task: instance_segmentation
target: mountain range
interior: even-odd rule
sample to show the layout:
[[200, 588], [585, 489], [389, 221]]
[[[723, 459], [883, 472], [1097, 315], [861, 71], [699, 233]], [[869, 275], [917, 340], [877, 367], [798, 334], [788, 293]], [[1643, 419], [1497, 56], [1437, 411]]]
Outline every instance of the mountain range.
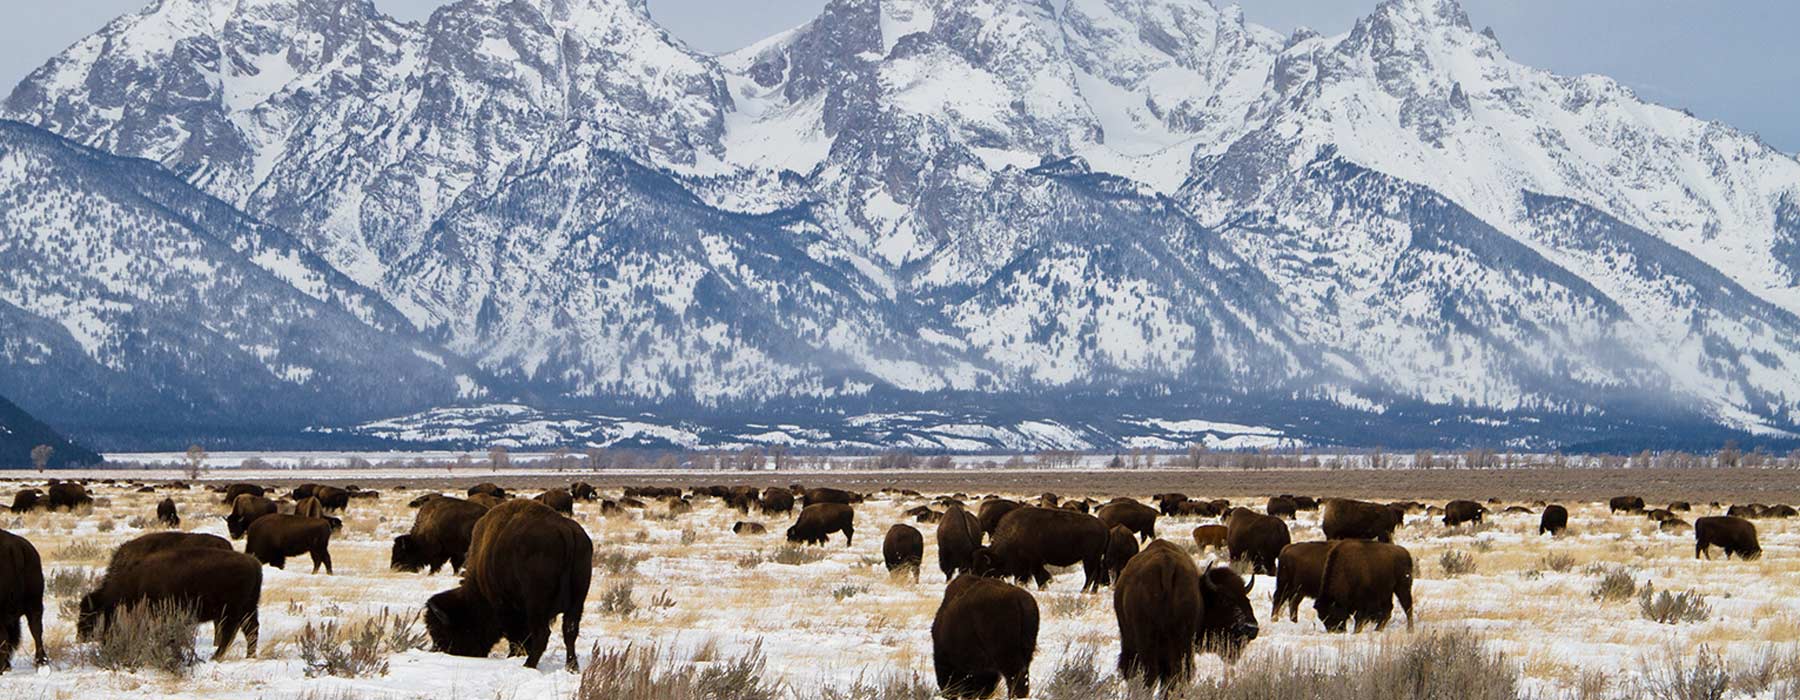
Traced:
[[[246, 444], [589, 442], [1001, 449], [1163, 447], [1279, 434], [1283, 445], [1492, 445], [1534, 450], [1789, 441], [1800, 434], [1800, 162], [1742, 131], [1646, 101], [1604, 76], [1560, 76], [1519, 64], [1453, 0], [1385, 0], [1344, 35], [1276, 34], [1206, 0], [834, 0], [811, 22], [724, 56], [695, 52], [653, 21], [643, 0], [459, 0], [417, 24], [386, 17], [367, 0], [158, 0], [87, 37], [32, 72], [0, 105], [0, 259], [22, 273], [0, 282], [0, 395], [99, 447], [179, 447], [199, 438]], [[1169, 433], [1169, 422], [1200, 421], [1205, 433]]]

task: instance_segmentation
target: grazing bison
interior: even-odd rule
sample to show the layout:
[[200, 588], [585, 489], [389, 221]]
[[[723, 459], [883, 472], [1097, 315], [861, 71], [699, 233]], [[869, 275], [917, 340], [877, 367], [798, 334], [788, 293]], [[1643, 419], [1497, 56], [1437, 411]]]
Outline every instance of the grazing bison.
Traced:
[[1670, 503], [1666, 509], [1672, 512], [1684, 512], [1691, 511], [1692, 507], [1690, 502], [1684, 501], [1677, 500]]
[[1356, 539], [1366, 539], [1392, 543], [1394, 530], [1402, 521], [1401, 512], [1384, 505], [1353, 500], [1333, 498], [1324, 502], [1321, 528], [1327, 540]]
[[178, 532], [156, 532], [142, 535], [126, 542], [117, 547], [109, 558], [106, 575], [122, 572], [135, 566], [150, 555], [166, 551], [185, 549], [211, 549], [223, 551], [234, 551], [228, 540], [211, 534]]
[[796, 523], [786, 531], [787, 541], [824, 545], [829, 534], [840, 531], [845, 535], [847, 547], [852, 544], [854, 532], [854, 510], [847, 504], [832, 502], [821, 502], [806, 506], [801, 512]]
[[1647, 518], [1654, 522], [1660, 522], [1677, 517], [1670, 511], [1665, 509], [1649, 509], [1643, 512]]
[[1768, 507], [1763, 513], [1764, 517], [1771, 518], [1792, 518], [1800, 514], [1794, 507], [1783, 504], [1779, 504]]
[[974, 565], [976, 572], [986, 576], [1007, 575], [1021, 582], [1032, 578], [1042, 590], [1052, 577], [1046, 567], [1083, 564], [1085, 577], [1084, 592], [1095, 591], [1107, 581], [1104, 560], [1110, 537], [1108, 528], [1098, 518], [1068, 511], [1027, 506], [1016, 510], [1003, 520], [993, 536], [991, 546], [976, 549]]
[[1255, 581], [1246, 582], [1230, 567], [1218, 566], [1201, 571], [1201, 592], [1204, 604], [1200, 628], [1200, 652], [1217, 654], [1228, 663], [1236, 663], [1248, 643], [1257, 637], [1259, 628], [1249, 597]]
[[991, 535], [1005, 515], [1023, 506], [1021, 503], [1006, 499], [989, 499], [982, 502], [978, 508], [977, 517], [984, 535]]
[[232, 539], [242, 539], [252, 523], [260, 518], [277, 513], [278, 509], [274, 502], [259, 495], [244, 493], [232, 501], [231, 512], [225, 516], [228, 532]]
[[1321, 505], [1318, 499], [1308, 496], [1299, 496], [1292, 495], [1286, 496], [1294, 501], [1298, 509], [1302, 511], [1318, 511]]
[[782, 489], [771, 487], [764, 490], [761, 495], [760, 502], [761, 512], [766, 515], [781, 514], [792, 512], [795, 505], [795, 499], [792, 492]]
[[825, 503], [848, 505], [862, 501], [860, 497], [850, 492], [838, 489], [821, 487], [806, 489], [802, 497], [802, 505], [808, 506]]
[[1734, 555], [1745, 560], [1759, 559], [1761, 552], [1755, 525], [1744, 518], [1729, 516], [1709, 516], [1696, 519], [1693, 527], [1696, 540], [1695, 555], [1697, 559], [1704, 554], [1707, 559], [1711, 559], [1710, 546], [1722, 547], [1727, 559]]
[[981, 547], [982, 533], [978, 518], [959, 505], [951, 505], [938, 522], [936, 537], [939, 565], [947, 581], [954, 580], [958, 571], [973, 571], [975, 551]]
[[43, 499], [43, 493], [37, 489], [28, 488], [19, 490], [15, 495], [10, 511], [15, 514], [20, 514], [28, 512], [40, 506]]
[[283, 514], [271, 514], [259, 518], [248, 527], [245, 552], [255, 557], [258, 561], [284, 570], [286, 557], [309, 553], [312, 560], [314, 574], [323, 565], [328, 574], [334, 573], [328, 548], [332, 527], [327, 519]]
[[46, 502], [48, 509], [73, 509], [83, 506], [92, 504], [93, 498], [81, 484], [72, 482], [51, 483], [47, 488]]
[[886, 534], [882, 547], [884, 561], [887, 570], [891, 573], [903, 567], [911, 567], [914, 580], [918, 579], [923, 558], [924, 544], [922, 533], [912, 526], [904, 524], [894, 524]]
[[166, 497], [158, 503], [156, 510], [156, 517], [158, 522], [168, 527], [179, 527], [180, 521], [177, 511], [176, 503], [170, 498]]
[[1173, 687], [1191, 675], [1195, 646], [1201, 637], [1200, 623], [1204, 613], [1200, 574], [1191, 557], [1166, 541], [1157, 539], [1147, 546], [1125, 566], [1114, 585], [1114, 608], [1121, 644], [1118, 665], [1121, 675], [1128, 679], [1140, 679], [1146, 687]]
[[1658, 522], [1658, 529], [1663, 532], [1676, 533], [1692, 529], [1692, 525], [1683, 519], [1677, 518], [1672, 518]]
[[1275, 574], [1280, 551], [1291, 543], [1291, 536], [1286, 522], [1279, 518], [1256, 513], [1246, 508], [1233, 509], [1227, 520], [1227, 550], [1232, 561], [1250, 561], [1255, 573]]
[[1171, 516], [1176, 515], [1181, 504], [1188, 501], [1188, 496], [1180, 493], [1167, 493], [1163, 494], [1157, 494], [1152, 497], [1152, 501], [1158, 503], [1158, 508], [1161, 514], [1167, 516]]
[[1280, 619], [1282, 607], [1286, 607], [1290, 621], [1297, 621], [1298, 608], [1301, 601], [1308, 598], [1318, 599], [1326, 556], [1333, 541], [1296, 542], [1283, 548], [1278, 559], [1276, 588], [1272, 596], [1271, 619]]
[[533, 499], [548, 506], [558, 512], [570, 516], [574, 515], [574, 498], [568, 491], [559, 488], [546, 491]]
[[326, 485], [316, 486], [311, 496], [318, 499], [325, 511], [341, 511], [347, 508], [351, 494], [347, 489]]
[[1407, 617], [1409, 632], [1413, 624], [1412, 604], [1413, 560], [1406, 548], [1387, 543], [1348, 540], [1333, 542], [1327, 553], [1320, 577], [1319, 593], [1315, 601], [1315, 610], [1328, 631], [1344, 631], [1348, 621], [1354, 619], [1354, 632], [1360, 632], [1366, 623], [1374, 622], [1377, 630], [1384, 629], [1391, 616], [1394, 599], [1398, 600]]
[[1122, 525], [1137, 535], [1141, 541], [1147, 542], [1156, 537], [1155, 524], [1159, 514], [1156, 509], [1133, 501], [1121, 500], [1109, 504], [1100, 508], [1095, 514], [1108, 529]]
[[1563, 505], [1553, 504], [1545, 507], [1540, 519], [1539, 535], [1548, 534], [1554, 536], [1559, 536], [1567, 529], [1568, 511]]
[[418, 508], [433, 499], [445, 497], [441, 494], [433, 493], [427, 493], [416, 497], [409, 501], [407, 505], [412, 508]]
[[1298, 504], [1292, 498], [1284, 496], [1276, 496], [1268, 499], [1265, 509], [1267, 515], [1291, 520], [1296, 516], [1299, 509]]
[[742, 521], [739, 521], [733, 524], [732, 530], [734, 534], [743, 535], [765, 534], [767, 530], [763, 523]]
[[1193, 528], [1192, 535], [1199, 550], [1204, 552], [1209, 549], [1225, 549], [1228, 545], [1228, 536], [1229, 528], [1224, 525], [1201, 525]]
[[420, 507], [410, 532], [394, 538], [390, 561], [391, 568], [402, 571], [416, 572], [429, 567], [429, 573], [436, 574], [446, 561], [456, 573], [462, 569], [470, 545], [475, 524], [489, 509], [484, 506], [466, 500], [439, 496]]
[[1176, 504], [1174, 515], [1190, 517], [1218, 517], [1224, 512], [1211, 502], [1190, 500]]
[[1110, 580], [1116, 580], [1127, 564], [1139, 551], [1138, 543], [1131, 530], [1122, 525], [1114, 525], [1109, 532], [1109, 542], [1105, 557], [1104, 564]]
[[266, 496], [267, 492], [262, 486], [246, 483], [233, 483], [224, 488], [221, 502], [228, 505], [233, 504], [239, 495], [247, 494], [262, 497]]
[[598, 499], [598, 492], [594, 486], [585, 482], [578, 481], [571, 484], [568, 490], [572, 497], [578, 500], [589, 501], [594, 501]]
[[43, 644], [42, 618], [43, 614], [44, 575], [40, 556], [34, 546], [25, 538], [0, 529], [0, 570], [5, 572], [0, 577], [0, 674], [10, 670], [12, 654], [22, 640], [19, 619], [24, 618], [35, 645], [34, 664], [42, 668], [48, 660]]
[[116, 614], [140, 605], [166, 603], [185, 605], [197, 615], [197, 622], [214, 622], [215, 661], [221, 659], [240, 630], [245, 638], [246, 658], [255, 657], [259, 626], [258, 610], [262, 579], [261, 566], [253, 557], [233, 551], [202, 547], [180, 547], [150, 553], [128, 566], [107, 572], [98, 589], [80, 599], [77, 621], [78, 637], [84, 641], [106, 632]]
[[317, 518], [321, 519], [325, 517], [325, 510], [323, 505], [316, 497], [308, 496], [295, 503], [293, 515], [310, 518]]
[[588, 592], [593, 564], [592, 540], [578, 523], [533, 500], [515, 500], [494, 507], [476, 523], [465, 573], [460, 586], [434, 595], [427, 602], [426, 628], [435, 649], [455, 655], [482, 657], [503, 637], [526, 652], [525, 667], [535, 669], [549, 642], [551, 619], [560, 615], [568, 671], [574, 672], [578, 666], [576, 646], [583, 605]]
[[1029, 668], [1036, 649], [1039, 621], [1038, 605], [1028, 592], [1003, 581], [965, 573], [949, 583], [931, 628], [934, 666], [941, 696], [949, 698], [988, 698], [1004, 681], [1009, 699], [1030, 696]]
[[1481, 522], [1487, 509], [1480, 504], [1470, 500], [1454, 500], [1447, 503], [1444, 509], [1443, 523], [1447, 526], [1453, 527], [1470, 522]]
[[1641, 497], [1631, 496], [1621, 496], [1610, 498], [1609, 503], [1610, 511], [1616, 513], [1622, 511], [1633, 513], [1637, 513], [1642, 512], [1645, 508], [1645, 502]]

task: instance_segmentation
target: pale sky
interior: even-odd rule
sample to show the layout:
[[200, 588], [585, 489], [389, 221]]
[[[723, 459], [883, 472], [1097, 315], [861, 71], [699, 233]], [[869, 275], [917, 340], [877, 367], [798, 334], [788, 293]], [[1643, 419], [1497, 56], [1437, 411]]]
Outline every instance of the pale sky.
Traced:
[[[1509, 54], [1522, 62], [1564, 74], [1602, 73], [1623, 81], [1647, 99], [1722, 121], [1758, 134], [1785, 151], [1800, 153], [1800, 2], [1795, 0], [1462, 0], [1476, 26], [1493, 26]], [[118, 15], [141, 8], [150, 0], [6, 0], [5, 22], [0, 22], [0, 80], [10, 86], [47, 58]], [[652, 14], [678, 37], [704, 51], [728, 51], [813, 18], [825, 0], [648, 0]], [[1285, 33], [1304, 25], [1329, 35], [1341, 32], [1376, 5], [1376, 0], [1241, 0], [1250, 20]], [[445, 0], [374, 0], [382, 10], [407, 19], [422, 19]]]

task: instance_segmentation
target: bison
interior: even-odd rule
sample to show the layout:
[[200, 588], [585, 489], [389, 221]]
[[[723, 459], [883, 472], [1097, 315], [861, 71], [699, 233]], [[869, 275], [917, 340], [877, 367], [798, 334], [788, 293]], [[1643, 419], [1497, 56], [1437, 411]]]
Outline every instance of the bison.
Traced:
[[1290, 497], [1282, 496], [1276, 496], [1268, 499], [1265, 509], [1267, 515], [1291, 520], [1295, 517], [1299, 509], [1298, 503]]
[[891, 573], [903, 567], [911, 567], [915, 581], [918, 579], [923, 558], [924, 544], [922, 533], [912, 526], [904, 524], [894, 524], [886, 534], [882, 547], [883, 557], [887, 570]]
[[1278, 619], [1285, 605], [1290, 621], [1297, 621], [1299, 603], [1306, 598], [1318, 598], [1325, 559], [1332, 541], [1315, 541], [1290, 544], [1282, 549], [1278, 558], [1276, 586], [1272, 596], [1271, 619]]
[[0, 579], [0, 674], [10, 670], [12, 654], [22, 640], [19, 619], [24, 618], [35, 645], [34, 664], [41, 667], [47, 664], [48, 658], [43, 645], [43, 613], [44, 577], [40, 555], [32, 544], [24, 538], [0, 529], [0, 567], [5, 573]]
[[1131, 530], [1122, 525], [1114, 525], [1109, 532], [1109, 543], [1105, 555], [1104, 563], [1110, 580], [1115, 580], [1127, 564], [1139, 551], [1138, 543]]
[[1156, 538], [1155, 523], [1159, 514], [1157, 510], [1134, 501], [1120, 500], [1101, 507], [1095, 514], [1108, 529], [1122, 525], [1137, 535], [1140, 540], [1146, 542]]
[[585, 482], [578, 481], [572, 483], [568, 490], [571, 496], [576, 500], [589, 501], [594, 501], [598, 499], [598, 492], [594, 486]]
[[1394, 530], [1403, 520], [1400, 512], [1385, 505], [1347, 499], [1333, 498], [1324, 502], [1321, 528], [1327, 540], [1364, 539], [1392, 543]]
[[1011, 512], [1023, 506], [1021, 503], [1006, 499], [989, 499], [982, 502], [979, 506], [977, 512], [977, 517], [984, 535], [991, 535], [1004, 517]]
[[166, 527], [179, 527], [180, 521], [177, 511], [176, 504], [172, 498], [165, 497], [158, 504], [156, 508], [156, 520]]
[[1176, 515], [1181, 504], [1188, 501], [1188, 496], [1180, 493], [1165, 493], [1152, 496], [1152, 501], [1156, 502], [1160, 513], [1165, 516], [1172, 516]]
[[81, 484], [72, 482], [51, 483], [47, 488], [47, 494], [45, 499], [48, 509], [65, 509], [70, 510], [83, 506], [92, 504], [93, 498]]
[[118, 546], [110, 556], [106, 570], [106, 576], [130, 569], [149, 556], [160, 552], [185, 549], [211, 549], [225, 551], [234, 551], [229, 541], [216, 535], [200, 533], [170, 532], [157, 532], [141, 535]]
[[19, 490], [16, 494], [12, 504], [9, 509], [13, 514], [20, 514], [28, 512], [40, 506], [43, 499], [43, 493], [37, 489], [28, 488]]
[[1291, 541], [1291, 536], [1286, 522], [1279, 518], [1256, 513], [1246, 508], [1237, 508], [1232, 510], [1227, 520], [1227, 550], [1232, 561], [1249, 561], [1255, 573], [1275, 574], [1279, 554]]
[[391, 568], [401, 571], [416, 572], [429, 567], [429, 573], [436, 574], [447, 561], [455, 573], [462, 569], [470, 545], [475, 524], [489, 509], [485, 506], [465, 500], [448, 497], [433, 498], [420, 507], [410, 532], [394, 538], [390, 560]]
[[323, 505], [316, 497], [308, 496], [296, 502], [292, 514], [297, 516], [322, 519], [325, 517], [325, 510]]
[[1029, 667], [1035, 652], [1040, 618], [1037, 603], [1027, 591], [1002, 581], [966, 573], [949, 583], [931, 628], [934, 667], [941, 695], [948, 698], [986, 698], [993, 694], [1001, 682], [1005, 683], [1009, 699], [1030, 696]]
[[496, 499], [503, 500], [509, 498], [507, 491], [503, 488], [491, 482], [484, 482], [472, 486], [467, 489], [466, 495], [472, 496], [482, 494], [490, 496]]
[[982, 545], [982, 531], [978, 518], [959, 505], [952, 505], [939, 519], [936, 534], [939, 566], [948, 581], [953, 580], [959, 571], [972, 571], [975, 553]]
[[239, 495], [247, 494], [260, 497], [266, 496], [267, 492], [262, 486], [246, 483], [233, 483], [224, 488], [221, 503], [228, 505], [233, 504]]
[[334, 573], [328, 547], [332, 528], [327, 519], [284, 514], [271, 514], [262, 517], [250, 524], [247, 533], [245, 551], [260, 562], [284, 570], [286, 557], [309, 553], [313, 564], [312, 573], [316, 574], [322, 564], [328, 574]]
[[1642, 512], [1645, 508], [1645, 502], [1641, 497], [1631, 496], [1620, 496], [1609, 499], [1609, 505], [1610, 511], [1616, 513], [1622, 511], [1630, 513], [1637, 513]]
[[1201, 525], [1195, 527], [1191, 533], [1200, 552], [1210, 549], [1225, 549], [1228, 544], [1228, 527], [1224, 525]]
[[1450, 528], [1469, 522], [1481, 522], [1487, 509], [1480, 504], [1470, 500], [1454, 500], [1447, 503], [1444, 508], [1443, 523]]
[[801, 512], [796, 523], [786, 531], [787, 541], [822, 545], [826, 543], [828, 535], [835, 532], [841, 532], [845, 535], [847, 547], [852, 545], [854, 530], [854, 510], [847, 504], [832, 502], [821, 502], [806, 506]]
[[1204, 611], [1199, 570], [1188, 555], [1164, 540], [1155, 540], [1147, 546], [1125, 566], [1114, 585], [1113, 600], [1121, 645], [1118, 665], [1121, 675], [1128, 679], [1140, 678], [1146, 687], [1169, 687], [1186, 679], [1191, 674], [1195, 645], [1201, 637], [1200, 624]]
[[244, 493], [236, 497], [232, 502], [231, 512], [225, 518], [229, 535], [233, 539], [242, 539], [252, 523], [258, 519], [276, 513], [278, 509], [274, 502], [259, 495]]
[[1567, 528], [1568, 518], [1568, 511], [1564, 506], [1556, 504], [1546, 505], [1540, 518], [1539, 535], [1548, 534], [1559, 537]]
[[565, 515], [574, 516], [574, 498], [568, 491], [559, 488], [545, 491], [533, 499], [548, 506], [554, 510]]
[[1204, 611], [1201, 621], [1200, 652], [1217, 654], [1228, 663], [1234, 663], [1241, 657], [1243, 650], [1260, 632], [1249, 597], [1255, 581], [1245, 582], [1238, 573], [1228, 567], [1218, 566], [1201, 571], [1201, 592], [1204, 603]]
[[839, 489], [819, 487], [806, 489], [802, 496], [802, 505], [808, 506], [827, 503], [834, 504], [849, 505], [862, 501], [861, 497], [856, 494]]
[[1328, 631], [1344, 631], [1347, 623], [1354, 618], [1354, 631], [1359, 632], [1369, 622], [1375, 623], [1377, 630], [1384, 629], [1391, 616], [1394, 600], [1398, 600], [1407, 617], [1408, 631], [1413, 627], [1412, 598], [1413, 560], [1406, 548], [1387, 543], [1351, 540], [1333, 542], [1327, 552], [1320, 576], [1319, 592], [1315, 602], [1315, 611]]
[[1722, 548], [1727, 559], [1734, 555], [1745, 560], [1759, 559], [1761, 552], [1755, 525], [1744, 518], [1731, 516], [1708, 516], [1695, 519], [1693, 527], [1696, 540], [1695, 557], [1700, 558], [1704, 554], [1707, 559], [1711, 559], [1710, 547], [1715, 546]]
[[1084, 592], [1095, 591], [1107, 581], [1104, 560], [1110, 537], [1109, 530], [1098, 518], [1068, 511], [1027, 506], [1016, 510], [1003, 520], [993, 536], [991, 546], [976, 549], [974, 566], [977, 573], [989, 576], [1003, 574], [1022, 582], [1032, 578], [1042, 590], [1052, 577], [1045, 566], [1071, 566], [1077, 563], [1083, 564], [1085, 577]]
[[221, 659], [240, 630], [245, 638], [246, 658], [255, 657], [259, 626], [258, 610], [262, 580], [261, 565], [252, 557], [238, 552], [204, 547], [179, 547], [155, 552], [120, 570], [109, 570], [98, 589], [84, 596], [79, 603], [77, 622], [78, 637], [84, 641], [106, 632], [117, 613], [142, 605], [173, 604], [187, 606], [196, 616], [198, 622], [215, 622], [215, 662]]
[[763, 523], [755, 522], [739, 521], [733, 524], [732, 530], [734, 534], [743, 535], [750, 535], [765, 534], [767, 530]]
[[592, 572], [592, 541], [579, 523], [533, 500], [513, 500], [493, 508], [476, 523], [461, 586], [433, 595], [427, 602], [426, 628], [434, 649], [460, 656], [485, 657], [502, 637], [526, 651], [526, 668], [536, 668], [549, 642], [551, 619], [560, 615], [567, 669], [573, 673], [578, 667], [576, 641]]

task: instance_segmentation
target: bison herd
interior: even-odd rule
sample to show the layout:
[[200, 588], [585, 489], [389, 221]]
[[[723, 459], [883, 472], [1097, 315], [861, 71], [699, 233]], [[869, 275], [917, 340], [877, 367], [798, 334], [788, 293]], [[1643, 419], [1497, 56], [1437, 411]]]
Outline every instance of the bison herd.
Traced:
[[[1166, 687], [1189, 678], [1201, 653], [1234, 662], [1261, 631], [1250, 598], [1260, 576], [1271, 576], [1269, 617], [1298, 621], [1300, 604], [1308, 599], [1326, 631], [1386, 627], [1397, 603], [1413, 627], [1415, 557], [1395, 539], [1409, 514], [1425, 514], [1453, 527], [1483, 521], [1493, 503], [1457, 499], [1440, 506], [1284, 495], [1268, 498], [1261, 510], [1169, 492], [1149, 500], [1066, 498], [1047, 493], [1030, 500], [950, 494], [934, 497], [897, 489], [877, 496], [824, 487], [628, 487], [615, 498], [581, 482], [528, 497], [494, 483], [480, 483], [456, 495], [430, 494], [412, 500], [412, 528], [393, 539], [389, 565], [394, 571], [434, 574], [447, 564], [461, 582], [423, 600], [425, 628], [434, 651], [484, 658], [503, 640], [534, 669], [552, 640], [552, 625], [558, 621], [569, 670], [576, 669], [576, 644], [595, 560], [593, 539], [573, 515], [579, 501], [607, 516], [661, 501], [672, 514], [692, 509], [698, 499], [715, 498], [743, 514], [792, 518], [784, 539], [798, 545], [827, 545], [836, 533], [852, 545], [858, 506], [873, 498], [924, 500], [903, 514], [928, 531], [906, 522], [890, 523], [880, 547], [886, 569], [919, 578], [929, 539], [946, 584], [931, 627], [937, 682], [946, 697], [986, 697], [1002, 687], [1010, 698], [1029, 694], [1029, 667], [1036, 650], [1040, 611], [1029, 585], [1043, 591], [1058, 568], [1080, 566], [1083, 594], [1110, 588], [1120, 647], [1118, 670], [1148, 687]], [[75, 624], [81, 640], [107, 634], [119, 613], [147, 604], [180, 604], [214, 625], [217, 660], [241, 632], [246, 656], [256, 655], [264, 565], [282, 568], [289, 557], [310, 557], [313, 573], [333, 574], [330, 546], [347, 508], [381, 494], [351, 486], [308, 484], [283, 492], [249, 483], [214, 486], [229, 538], [168, 530], [141, 535], [117, 547], [93, 589], [80, 598]], [[31, 542], [0, 530], [0, 673], [8, 669], [24, 618], [35, 643], [34, 662], [43, 665], [44, 566]], [[1762, 554], [1751, 518], [1788, 517], [1793, 509], [1753, 505], [1694, 520], [1695, 556], [1753, 559]], [[94, 500], [81, 483], [57, 482], [16, 492], [12, 512], [81, 508]], [[1650, 510], [1641, 498], [1619, 497], [1607, 503], [1613, 513], [1642, 514], [1667, 530], [1688, 503]], [[1507, 513], [1540, 511], [1539, 535], [1559, 536], [1568, 528], [1569, 512], [1563, 505], [1538, 503], [1506, 509]], [[1157, 534], [1159, 518], [1199, 517], [1218, 520], [1192, 528], [1192, 550]], [[1290, 522], [1300, 511], [1318, 511], [1323, 540], [1294, 542]], [[154, 520], [171, 529], [183, 522], [171, 497], [155, 505]], [[768, 533], [763, 523], [740, 519], [730, 529], [743, 537]], [[1203, 562], [1189, 551], [1225, 557]]]

